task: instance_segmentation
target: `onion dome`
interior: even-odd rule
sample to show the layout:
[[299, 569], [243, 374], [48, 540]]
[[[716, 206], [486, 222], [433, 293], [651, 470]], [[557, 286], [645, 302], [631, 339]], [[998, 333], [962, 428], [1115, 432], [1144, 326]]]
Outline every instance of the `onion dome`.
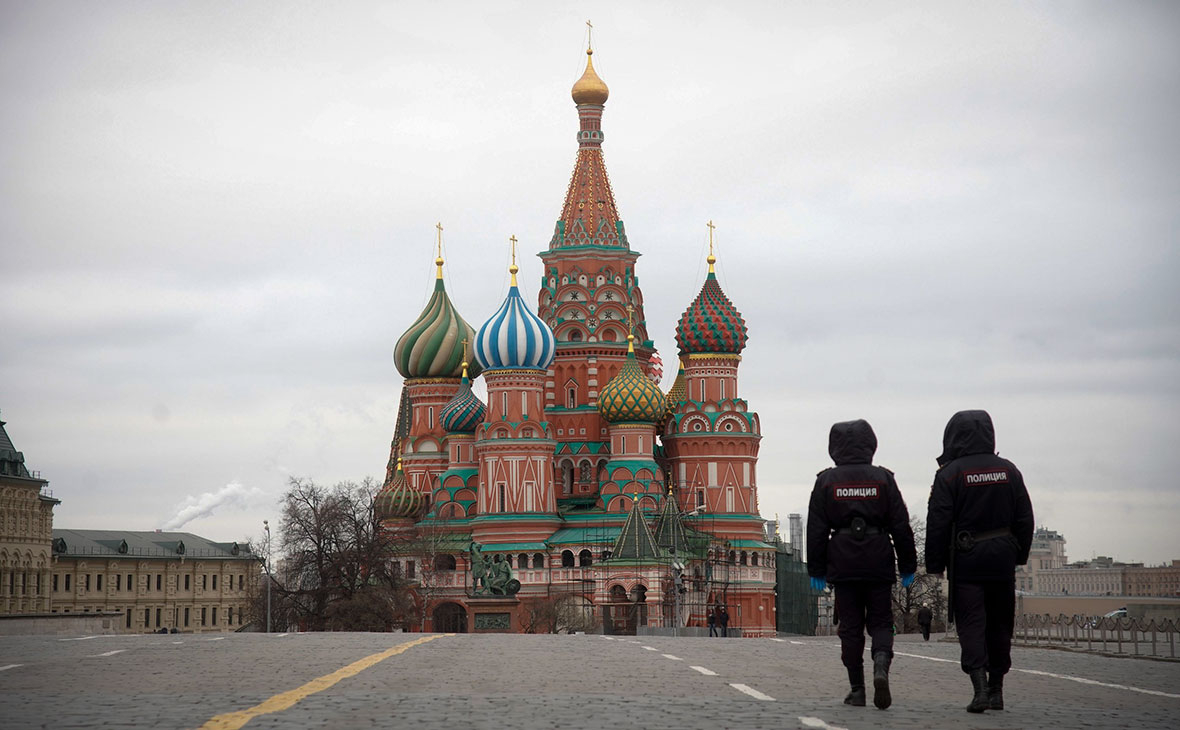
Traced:
[[587, 49], [587, 65], [584, 73], [573, 86], [571, 90], [571, 95], [576, 105], [589, 104], [602, 105], [606, 102], [609, 95], [608, 87], [596, 73], [592, 63], [592, 49]]
[[374, 512], [377, 519], [382, 520], [405, 518], [410, 518], [416, 515], [424, 504], [424, 497], [410, 486], [405, 477], [400, 457], [393, 478], [383, 486], [374, 498]]
[[547, 369], [554, 359], [556, 340], [549, 326], [528, 308], [518, 289], [516, 274], [515, 254], [510, 268], [511, 282], [507, 298], [493, 316], [482, 325], [474, 340], [476, 357], [484, 369]]
[[467, 369], [468, 363], [464, 361], [461, 383], [458, 390], [442, 409], [439, 419], [440, 423], [447, 432], [451, 433], [466, 434], [473, 433], [478, 424], [483, 421], [487, 408], [471, 390]]
[[716, 278], [714, 266], [716, 257], [710, 252], [708, 258], [709, 272], [701, 291], [682, 316], [676, 330], [676, 339], [682, 354], [739, 354], [744, 348], [748, 339], [747, 328], [743, 317], [722, 290]]
[[671, 416], [678, 406], [687, 401], [687, 392], [685, 370], [681, 361], [677, 375], [666, 397], [666, 415]]
[[656, 423], [665, 417], [666, 400], [658, 386], [644, 374], [635, 357], [633, 345], [634, 335], [629, 335], [628, 355], [623, 367], [600, 391], [597, 400], [598, 410], [607, 421], [612, 423], [629, 422]]
[[[457, 313], [445, 290], [442, 271], [443, 260], [441, 254], [436, 260], [437, 272], [434, 292], [426, 306], [417, 319], [399, 339], [395, 347], [395, 364], [400, 374], [406, 378], [423, 378], [430, 377], [455, 378], [460, 376], [462, 363], [464, 359], [462, 341], [472, 341], [475, 335], [474, 329]], [[480, 367], [472, 368], [472, 376], [478, 375]]]

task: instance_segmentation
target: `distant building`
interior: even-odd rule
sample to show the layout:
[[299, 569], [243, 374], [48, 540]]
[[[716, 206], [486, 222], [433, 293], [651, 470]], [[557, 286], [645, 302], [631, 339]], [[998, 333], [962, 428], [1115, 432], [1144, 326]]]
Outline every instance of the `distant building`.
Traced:
[[260, 558], [245, 545], [213, 542], [191, 533], [53, 529], [53, 507], [60, 503], [47, 489], [48, 482], [26, 468], [23, 454], [16, 450], [0, 420], [0, 615], [120, 612], [125, 618], [117, 624], [122, 634], [177, 628], [182, 631], [231, 631], [242, 626], [249, 597], [258, 591]]
[[237, 630], [244, 624], [247, 605], [258, 588], [260, 559], [246, 544], [213, 542], [190, 533], [59, 529], [53, 531], [53, 568], [49, 593], [52, 613], [120, 612], [124, 616], [119, 625], [123, 634], [176, 628], [185, 632], [220, 632]]
[[1126, 592], [1128, 596], [1180, 597], [1180, 560], [1172, 560], [1171, 565], [1152, 567], [1135, 566], [1127, 568], [1125, 580]]
[[50, 546], [54, 506], [59, 503], [47, 490], [48, 482], [26, 468], [23, 454], [16, 450], [4, 427], [5, 423], [0, 420], [0, 615], [47, 613], [50, 609], [50, 597], [47, 592], [51, 565]]
[[1067, 563], [1065, 551], [1065, 539], [1061, 534], [1043, 527], [1038, 527], [1034, 533], [1028, 561], [1026, 565], [1016, 567], [1016, 588], [1027, 593], [1036, 593], [1042, 591], [1037, 582], [1041, 571], [1063, 568]]

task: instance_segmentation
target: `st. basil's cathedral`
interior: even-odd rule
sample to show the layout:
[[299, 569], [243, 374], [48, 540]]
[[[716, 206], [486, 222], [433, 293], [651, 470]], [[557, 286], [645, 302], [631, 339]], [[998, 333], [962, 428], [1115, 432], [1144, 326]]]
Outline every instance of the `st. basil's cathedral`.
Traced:
[[[676, 331], [680, 368], [668, 393], [660, 390], [661, 362], [647, 331], [635, 261], [604, 164], [602, 118], [609, 89], [596, 73], [589, 48], [585, 72], [571, 89], [579, 120], [576, 164], [548, 249], [539, 255], [544, 265], [535, 315], [519, 289], [514, 253], [507, 298], [476, 330], [456, 311], [445, 289], [440, 245], [433, 293], [424, 310], [395, 344], [395, 365], [405, 380], [385, 483], [374, 502], [381, 527], [410, 547], [398, 555], [398, 568], [414, 583], [424, 631], [599, 631], [623, 633], [705, 626], [707, 613], [725, 608], [731, 627], [742, 636], [775, 635], [775, 551], [758, 510], [756, 467], [760, 438], [759, 418], [738, 395], [738, 369], [747, 339], [746, 322], [717, 282], [711, 245], [707, 279], [680, 319]], [[482, 375], [487, 390], [486, 405], [472, 391], [471, 382]]]

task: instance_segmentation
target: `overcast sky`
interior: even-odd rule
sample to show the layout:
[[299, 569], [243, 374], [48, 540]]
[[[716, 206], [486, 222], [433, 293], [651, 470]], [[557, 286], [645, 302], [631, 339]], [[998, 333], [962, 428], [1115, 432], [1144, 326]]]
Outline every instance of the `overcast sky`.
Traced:
[[[720, 281], [750, 325], [739, 385], [764, 427], [758, 473], [763, 516], [803, 512], [834, 421], [865, 417], [879, 434], [877, 462], [894, 469], [913, 515], [923, 515], [945, 422], [956, 409], [987, 408], [995, 420], [999, 452], [1022, 467], [1039, 524], [1064, 533], [1071, 560], [1099, 554], [1154, 564], [1180, 557], [1180, 299], [1175, 282], [1180, 269], [1180, 5], [1173, 3], [689, 3], [594, 3], [595, 65], [611, 91], [603, 122], [605, 158], [637, 263], [650, 331], [667, 364], [675, 361], [674, 325], [704, 281], [708, 218], [716, 221]], [[460, 313], [478, 328], [506, 294], [509, 235], [522, 240], [522, 288], [533, 305], [542, 266], [532, 254], [547, 247], [575, 159], [577, 116], [568, 91], [583, 69], [586, 7], [504, 1], [493, 3], [2, 3], [0, 11], [0, 417], [29, 465], [52, 483], [58, 528], [177, 528], [224, 541], [259, 535], [291, 474], [329, 483], [383, 476], [401, 388], [392, 346], [421, 310], [432, 288], [435, 222], [443, 221], [448, 290]]]

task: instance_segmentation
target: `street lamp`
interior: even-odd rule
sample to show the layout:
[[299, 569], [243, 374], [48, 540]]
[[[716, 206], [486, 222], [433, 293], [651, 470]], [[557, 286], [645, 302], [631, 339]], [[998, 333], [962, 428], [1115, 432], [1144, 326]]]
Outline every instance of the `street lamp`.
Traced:
[[266, 625], [266, 632], [270, 634], [271, 630], [271, 577], [269, 568], [270, 548], [271, 536], [268, 520], [263, 520], [264, 528], [266, 535], [266, 543], [265, 547], [266, 553], [264, 557], [264, 565], [266, 573], [267, 587], [267, 602]]

